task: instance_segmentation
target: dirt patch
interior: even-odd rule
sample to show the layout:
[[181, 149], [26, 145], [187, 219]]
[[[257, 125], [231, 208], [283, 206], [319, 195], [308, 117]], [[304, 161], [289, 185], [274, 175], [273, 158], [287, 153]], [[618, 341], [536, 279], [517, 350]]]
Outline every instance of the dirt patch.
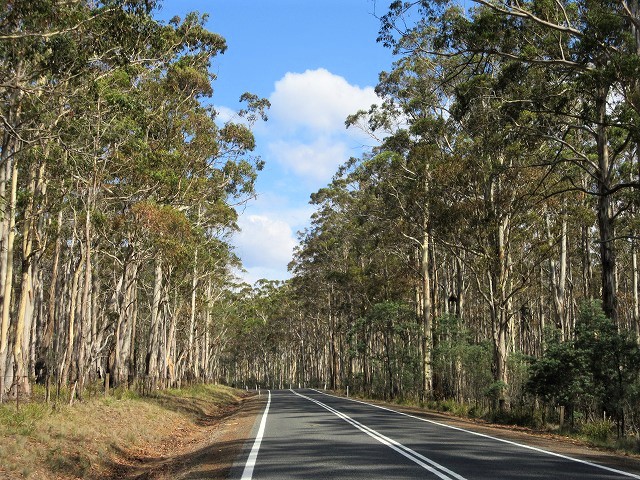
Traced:
[[109, 479], [142, 480], [163, 480], [167, 479], [186, 480], [206, 479], [221, 480], [227, 478], [234, 461], [240, 453], [246, 441], [249, 437], [257, 415], [264, 409], [264, 397], [248, 397], [229, 407], [219, 415], [203, 419], [196, 428], [176, 432], [169, 441], [143, 448], [120, 450], [116, 456], [116, 460], [109, 466], [111, 471]]

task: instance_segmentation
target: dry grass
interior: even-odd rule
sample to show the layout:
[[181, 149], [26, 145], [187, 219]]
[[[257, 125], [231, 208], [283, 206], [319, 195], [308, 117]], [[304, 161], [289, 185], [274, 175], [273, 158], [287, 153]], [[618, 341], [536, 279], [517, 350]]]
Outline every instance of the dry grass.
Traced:
[[172, 442], [220, 416], [239, 400], [241, 392], [227, 387], [200, 385], [188, 389], [162, 391], [151, 397], [141, 398], [130, 392], [117, 391], [110, 397], [97, 397], [72, 406], [60, 405], [56, 407], [35, 401], [21, 406], [18, 412], [13, 404], [0, 405], [0, 478], [14, 479], [31, 478], [43, 479], [102, 478], [110, 475], [124, 458], [135, 458], [137, 452], [144, 456], [152, 453], [163, 454], [163, 449], [171, 448]]

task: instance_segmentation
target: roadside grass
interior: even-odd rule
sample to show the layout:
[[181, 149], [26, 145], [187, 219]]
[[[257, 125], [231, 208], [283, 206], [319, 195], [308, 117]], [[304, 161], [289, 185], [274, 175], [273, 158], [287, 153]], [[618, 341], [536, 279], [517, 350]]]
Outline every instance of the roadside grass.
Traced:
[[[572, 429], [567, 427], [561, 428], [558, 423], [542, 422], [542, 412], [537, 410], [533, 412], [529, 409], [515, 409], [510, 412], [499, 414], [492, 412], [487, 405], [463, 403], [450, 399], [422, 402], [409, 398], [398, 398], [388, 402], [396, 405], [417, 408], [426, 411], [442, 413], [464, 419], [485, 421], [491, 424], [526, 428], [535, 433], [551, 434], [573, 439], [590, 446], [625, 455], [640, 455], [640, 436], [627, 436], [623, 438], [617, 438], [615, 424], [609, 420], [602, 421], [582, 422]], [[373, 399], [363, 395], [353, 394], [352, 396], [365, 401], [369, 400], [380, 401], [380, 399]]]
[[155, 448], [162, 454], [163, 443], [193, 430], [222, 415], [241, 399], [243, 392], [228, 387], [216, 385], [199, 385], [184, 389], [159, 391], [148, 397], [142, 397], [129, 390], [116, 389], [107, 397], [95, 395], [91, 398], [73, 405], [44, 403], [38, 391], [34, 392], [32, 401], [21, 405], [17, 412], [15, 404], [0, 404], [0, 478], [14, 479], [29, 478], [43, 479], [102, 478], [110, 475], [110, 469], [125, 456], [135, 456], [135, 452], [152, 454]]
[[414, 402], [401, 402], [407, 404], [424, 409], [449, 414], [460, 418], [473, 419], [480, 419], [496, 424], [529, 428], [536, 432], [552, 433], [577, 440], [594, 447], [624, 454], [640, 455], [640, 437], [630, 436], [617, 438], [615, 424], [609, 420], [601, 421], [583, 422], [573, 429], [561, 428], [559, 424], [547, 423], [542, 422], [542, 411], [521, 410], [515, 409], [508, 413], [497, 414], [491, 412], [489, 408], [476, 405], [465, 404], [450, 400], [432, 401], [421, 404]]
[[617, 437], [616, 430], [616, 424], [612, 421], [607, 419], [583, 423], [577, 432], [569, 434], [595, 447], [638, 455], [640, 455], [640, 436], [633, 436]]

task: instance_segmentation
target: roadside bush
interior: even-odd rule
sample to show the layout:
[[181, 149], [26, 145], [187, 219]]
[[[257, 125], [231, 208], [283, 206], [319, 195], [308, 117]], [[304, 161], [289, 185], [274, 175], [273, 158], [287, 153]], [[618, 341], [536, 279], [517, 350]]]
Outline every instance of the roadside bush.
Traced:
[[600, 420], [602, 421], [589, 422], [582, 425], [580, 429], [580, 433], [589, 440], [597, 442], [605, 442], [616, 432], [616, 424], [609, 420]]
[[532, 361], [530, 369], [530, 378], [526, 385], [527, 391], [541, 399], [548, 405], [561, 405], [566, 407], [572, 425], [577, 423], [576, 414], [581, 413], [587, 418], [602, 418], [602, 413], [607, 412], [615, 423], [617, 436], [622, 436], [626, 433], [625, 408], [633, 399], [640, 365], [640, 354], [634, 340], [624, 331], [619, 331], [615, 323], [605, 316], [598, 302], [591, 302], [583, 305], [575, 330], [575, 338], [562, 342], [556, 333], [549, 336], [543, 357]]
[[13, 405], [0, 405], [0, 431], [5, 430], [11, 433], [22, 435], [30, 435], [35, 429], [39, 420], [43, 418], [50, 410], [47, 405], [36, 403], [28, 403], [21, 406], [17, 412]]
[[454, 415], [462, 417], [469, 417], [469, 412], [471, 408], [468, 404], [460, 403], [450, 400], [443, 402], [443, 409], [450, 412]]

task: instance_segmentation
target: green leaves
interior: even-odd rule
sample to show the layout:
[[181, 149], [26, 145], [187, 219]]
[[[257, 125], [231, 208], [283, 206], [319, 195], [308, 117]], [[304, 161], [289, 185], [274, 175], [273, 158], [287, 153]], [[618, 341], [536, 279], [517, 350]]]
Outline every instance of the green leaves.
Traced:
[[598, 302], [591, 302], [583, 305], [576, 327], [574, 339], [562, 342], [556, 332], [552, 332], [542, 358], [532, 361], [527, 387], [530, 392], [541, 397], [547, 402], [567, 406], [572, 410], [578, 407], [591, 411], [595, 418], [599, 418], [602, 411], [619, 421], [623, 420], [623, 404], [630, 400], [633, 387], [638, 381], [638, 369], [640, 365], [640, 354], [636, 345], [624, 332], [619, 332], [614, 323], [605, 316]]

